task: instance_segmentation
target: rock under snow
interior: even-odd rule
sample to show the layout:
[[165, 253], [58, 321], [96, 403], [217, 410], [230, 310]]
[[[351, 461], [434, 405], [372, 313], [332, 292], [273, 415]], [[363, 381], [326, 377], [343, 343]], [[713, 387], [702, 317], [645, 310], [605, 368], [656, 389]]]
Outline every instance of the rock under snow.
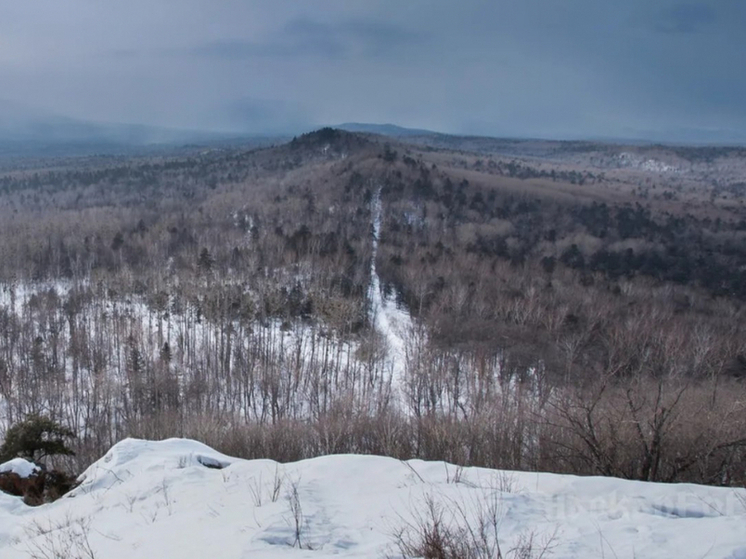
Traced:
[[5, 473], [12, 473], [17, 475], [21, 478], [25, 479], [40, 471], [39, 466], [27, 460], [20, 458], [16, 458], [0, 465], [0, 474]]

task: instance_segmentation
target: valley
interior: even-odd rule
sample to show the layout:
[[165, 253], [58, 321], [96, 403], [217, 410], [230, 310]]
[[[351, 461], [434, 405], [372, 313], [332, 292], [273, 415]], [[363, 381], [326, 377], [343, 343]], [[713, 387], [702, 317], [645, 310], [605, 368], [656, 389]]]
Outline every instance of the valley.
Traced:
[[635, 479], [729, 484], [743, 481], [744, 426], [742, 377], [746, 374], [743, 318], [746, 283], [745, 208], [736, 170], [745, 162], [740, 150], [553, 143], [519, 156], [497, 141], [451, 139], [449, 147], [420, 145], [422, 141], [322, 129], [273, 147], [207, 150], [199, 154], [111, 160], [61, 159], [53, 165], [7, 171], [0, 178], [0, 394], [5, 428], [31, 413], [44, 413], [73, 428], [78, 435], [72, 467], [83, 468], [123, 437], [192, 437], [235, 456], [296, 460], [329, 453], [369, 453], [487, 467], [610, 475]]

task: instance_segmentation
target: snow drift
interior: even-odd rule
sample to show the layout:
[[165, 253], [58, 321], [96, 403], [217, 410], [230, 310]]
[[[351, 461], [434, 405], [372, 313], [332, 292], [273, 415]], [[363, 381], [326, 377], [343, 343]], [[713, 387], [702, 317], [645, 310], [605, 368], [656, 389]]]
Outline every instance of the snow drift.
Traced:
[[399, 556], [392, 536], [421, 517], [428, 499], [442, 504], [445, 517], [458, 505], [469, 515], [476, 514], [486, 500], [499, 503], [499, 533], [502, 549], [507, 551], [528, 534], [551, 545], [551, 557], [566, 558], [630, 557], [643, 558], [675, 557], [746, 558], [746, 491], [690, 485], [670, 485], [533, 473], [505, 472], [413, 460], [406, 462], [380, 457], [344, 455], [323, 457], [285, 465], [266, 460], [247, 461], [225, 456], [198, 442], [176, 439], [156, 442], [128, 439], [118, 444], [82, 474], [80, 486], [54, 504], [29, 509], [19, 499], [0, 493], [0, 557], [7, 559], [50, 556], [50, 548], [63, 556], [112, 559], [159, 558], [368, 557]]

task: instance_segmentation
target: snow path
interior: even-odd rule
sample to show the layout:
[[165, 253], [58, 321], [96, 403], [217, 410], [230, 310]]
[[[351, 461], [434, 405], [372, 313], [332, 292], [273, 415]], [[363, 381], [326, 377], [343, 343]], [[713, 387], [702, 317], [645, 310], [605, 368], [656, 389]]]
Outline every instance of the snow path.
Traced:
[[380, 235], [382, 216], [381, 191], [379, 187], [371, 201], [373, 233], [372, 247], [371, 280], [368, 296], [371, 304], [371, 320], [377, 330], [385, 340], [387, 353], [386, 362], [392, 376], [392, 386], [394, 393], [400, 395], [404, 382], [407, 355], [406, 348], [413, 331], [413, 325], [411, 317], [407, 311], [398, 307], [395, 296], [383, 296], [376, 265]]
[[[392, 542], [392, 533], [415, 515], [424, 513], [423, 502], [429, 495], [450, 506], [443, 517], [449, 521], [456, 502], [472, 514], [484, 498], [495, 497], [500, 509], [500, 537], [504, 551], [515, 545], [521, 535], [533, 532], [540, 539], [556, 532], [551, 558], [635, 557], [639, 559], [669, 557], [736, 559], [746, 557], [746, 511], [740, 498], [746, 497], [746, 491], [681, 484], [671, 485], [532, 473], [509, 473], [466, 467], [458, 483], [452, 482], [457, 468], [439, 463], [353, 455], [330, 456], [283, 465], [267, 460], [247, 461], [228, 457], [194, 441], [175, 439], [157, 442], [128, 439], [118, 444], [83, 474], [84, 482], [63, 500], [37, 508], [28, 508], [18, 499], [0, 493], [0, 557], [6, 559], [28, 558], [35, 544], [63, 546], [87, 537], [95, 556], [110, 559], [165, 559], [323, 557], [360, 558], [399, 556]], [[288, 499], [295, 484], [301, 509], [301, 541], [305, 549], [293, 548], [295, 526]], [[76, 558], [75, 549], [66, 548], [62, 556]], [[222, 465], [223, 469], [208, 468], [203, 464]]]

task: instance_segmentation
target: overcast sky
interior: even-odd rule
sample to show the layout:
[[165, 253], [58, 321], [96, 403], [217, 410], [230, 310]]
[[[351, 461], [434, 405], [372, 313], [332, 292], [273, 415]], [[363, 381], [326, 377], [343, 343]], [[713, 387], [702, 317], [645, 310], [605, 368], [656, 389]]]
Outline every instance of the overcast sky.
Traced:
[[155, 0], [0, 0], [0, 98], [56, 113], [98, 121], [138, 123], [180, 128], [259, 132], [289, 130], [350, 121], [390, 123], [457, 133], [557, 137], [651, 137], [723, 139], [746, 130], [746, 0], [685, 2], [662, 0]]

